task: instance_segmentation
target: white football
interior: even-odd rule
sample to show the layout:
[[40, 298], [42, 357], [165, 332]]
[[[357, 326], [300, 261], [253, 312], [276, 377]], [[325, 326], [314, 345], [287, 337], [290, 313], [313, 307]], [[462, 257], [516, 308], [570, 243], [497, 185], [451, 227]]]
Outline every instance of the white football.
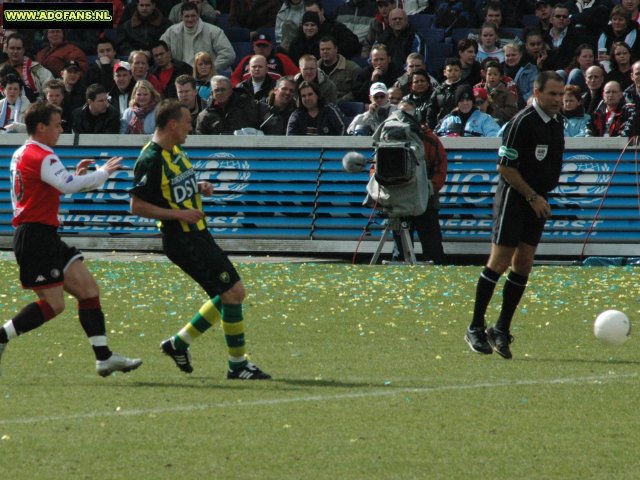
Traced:
[[623, 313], [617, 310], [607, 310], [598, 315], [594, 323], [594, 333], [597, 339], [606, 344], [611, 345], [623, 345], [628, 339], [631, 332], [631, 324], [627, 316]]
[[366, 157], [358, 152], [350, 151], [345, 154], [342, 160], [342, 163], [344, 170], [350, 173], [355, 173], [363, 171], [367, 163]]

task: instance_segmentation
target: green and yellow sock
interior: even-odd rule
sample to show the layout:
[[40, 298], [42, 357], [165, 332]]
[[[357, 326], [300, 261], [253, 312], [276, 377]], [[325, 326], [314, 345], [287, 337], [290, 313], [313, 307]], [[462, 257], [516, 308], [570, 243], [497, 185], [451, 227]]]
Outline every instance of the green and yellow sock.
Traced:
[[243, 367], [247, 364], [242, 308], [242, 304], [222, 304], [222, 324], [229, 355], [229, 368], [233, 370]]
[[208, 329], [219, 321], [221, 317], [220, 312], [222, 304], [219, 295], [206, 302], [188, 323], [173, 337], [173, 341], [175, 349], [180, 352], [185, 352], [192, 342], [204, 333]]

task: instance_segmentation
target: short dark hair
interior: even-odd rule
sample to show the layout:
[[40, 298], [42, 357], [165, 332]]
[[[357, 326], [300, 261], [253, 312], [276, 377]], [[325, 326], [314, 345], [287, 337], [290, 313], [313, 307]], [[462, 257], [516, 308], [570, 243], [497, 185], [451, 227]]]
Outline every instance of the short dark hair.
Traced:
[[106, 38], [101, 38], [97, 41], [96, 46], [96, 52], [97, 50], [97, 46], [101, 44], [110, 44], [112, 48], [116, 51], [117, 51], [114, 41], [115, 40], [110, 39], [105, 37]]
[[163, 40], [158, 39], [158, 40], [155, 41], [151, 43], [150, 50], [151, 51], [156, 48], [158, 47], [162, 47], [166, 50], [164, 51], [170, 51], [170, 48], [167, 43]]
[[459, 68], [463, 68], [460, 59], [457, 57], [450, 57], [445, 60], [444, 67], [451, 66], [458, 66]]
[[181, 16], [187, 11], [193, 10], [197, 12], [198, 12], [198, 10], [197, 5], [193, 2], [190, 1], [183, 4], [182, 5], [180, 9], [180, 14]]
[[317, 96], [319, 101], [322, 99], [319, 88], [318, 84], [314, 82], [303, 81], [298, 85], [297, 92], [298, 93], [297, 106], [299, 108], [304, 108], [300, 94], [301, 90], [307, 88], [311, 88]]
[[21, 34], [17, 33], [11, 33], [6, 39], [6, 44], [8, 44], [10, 40], [15, 39], [17, 39], [21, 41], [24, 47], [25, 40], [23, 36]]
[[456, 53], [460, 54], [459, 53], [464, 51], [471, 47], [473, 47], [476, 53], [478, 52], [478, 44], [476, 40], [467, 38], [463, 38], [458, 41], [456, 45]]
[[62, 115], [62, 109], [55, 105], [45, 102], [34, 102], [26, 111], [24, 119], [28, 135], [36, 134], [37, 129], [37, 125], [41, 123], [45, 125], [49, 125], [53, 114], [57, 114]]
[[21, 78], [18, 74], [17, 74], [10, 73], [5, 76], [4, 76], [0, 82], [0, 83], [4, 89], [5, 88], [10, 84], [14, 84], [16, 83], [22, 88], [24, 84]]
[[326, 42], [332, 42], [336, 47], [338, 46], [335, 37], [334, 37], [330, 35], [325, 35], [320, 38], [319, 43]]
[[499, 72], [502, 76], [503, 72], [503, 68], [501, 63], [494, 58], [492, 57], [487, 57], [487, 58], [483, 60], [481, 64], [481, 68], [486, 72], [489, 68], [494, 68], [498, 69]]
[[175, 79], [175, 84], [180, 85], [192, 84], [193, 89], [196, 89], [196, 82], [195, 78], [191, 75], [187, 74], [183, 74], [179, 76]]
[[97, 83], [93, 83], [95, 84], [90, 85], [86, 90], [85, 96], [87, 101], [90, 100], [95, 101], [97, 95], [104, 93], [106, 94], [107, 92], [106, 88], [101, 84]]
[[177, 99], [172, 98], [170, 99], [165, 99], [159, 102], [155, 110], [156, 126], [158, 129], [162, 129], [166, 128], [171, 120], [180, 120], [182, 116], [182, 110], [183, 108], [188, 110], [187, 107], [180, 103]]
[[534, 88], [535, 88], [542, 92], [545, 88], [548, 81], [552, 80], [560, 82], [564, 84], [564, 79], [556, 72], [551, 70], [547, 70], [539, 73], [535, 79], [534, 84]]
[[46, 93], [47, 90], [61, 90], [64, 94], [65, 88], [65, 86], [63, 81], [59, 79], [54, 79], [49, 80], [44, 84], [43, 89]]

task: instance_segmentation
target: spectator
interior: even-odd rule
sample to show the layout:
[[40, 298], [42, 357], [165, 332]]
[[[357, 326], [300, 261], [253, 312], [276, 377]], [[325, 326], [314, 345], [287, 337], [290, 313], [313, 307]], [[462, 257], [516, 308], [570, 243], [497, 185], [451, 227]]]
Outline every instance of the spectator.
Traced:
[[93, 84], [86, 89], [86, 103], [81, 107], [75, 109], [72, 113], [72, 128], [74, 133], [82, 134], [86, 133], [97, 134], [117, 134], [120, 129], [120, 122], [117, 110], [109, 103], [106, 90], [103, 85]]
[[357, 80], [361, 67], [354, 62], [347, 59], [338, 52], [337, 42], [331, 37], [322, 37], [319, 44], [320, 58], [318, 62], [318, 66], [323, 73], [336, 85], [337, 101], [349, 101], [353, 98], [352, 93], [353, 88]]
[[53, 77], [52, 73], [38, 62], [35, 62], [25, 55], [24, 40], [22, 36], [16, 33], [12, 33], [6, 39], [5, 49], [8, 56], [7, 60], [3, 65], [7, 64], [14, 68], [19, 74], [23, 82], [23, 87], [26, 95], [30, 102], [34, 101], [39, 97], [43, 97], [44, 93], [43, 88], [45, 83]]
[[538, 20], [536, 27], [541, 33], [548, 35], [551, 28], [551, 20], [552, 8], [548, 0], [537, 0], [535, 3], [535, 15]]
[[65, 94], [65, 90], [64, 83], [58, 79], [51, 79], [44, 85], [45, 97], [45, 101], [59, 107], [62, 111], [62, 120], [61, 124], [63, 129], [63, 133], [71, 133], [72, 129], [72, 119], [71, 112], [67, 107], [66, 109], [64, 104]]
[[545, 43], [542, 33], [534, 28], [530, 30], [526, 30], [524, 35], [525, 39], [525, 50], [524, 55], [525, 61], [531, 63], [536, 67], [539, 72], [552, 67], [546, 66], [548, 58], [548, 47]]
[[131, 71], [134, 82], [141, 80], [145, 80], [149, 82], [157, 92], [162, 91], [162, 86], [157, 77], [150, 72], [151, 57], [149, 52], [140, 50], [133, 50], [128, 57], [128, 62], [131, 66]]
[[198, 94], [196, 87], [196, 81], [191, 75], [185, 74], [176, 78], [175, 83], [175, 88], [177, 97], [180, 103], [189, 109], [191, 116], [192, 129], [195, 131], [198, 114], [204, 109], [204, 101]]
[[[396, 7], [396, 4], [394, 0], [376, 0], [376, 5], [378, 10], [370, 27], [367, 37], [367, 45], [371, 48], [377, 43], [376, 39], [380, 37], [389, 26], [389, 22], [388, 18], [390, 11]], [[363, 49], [363, 56], [367, 56], [371, 53], [365, 49]]]
[[330, 36], [336, 39], [338, 43], [338, 49], [347, 59], [361, 55], [361, 47], [358, 41], [358, 37], [342, 23], [326, 18], [320, 0], [305, 0], [305, 11], [308, 12], [310, 11], [318, 14], [320, 22], [319, 37]]
[[114, 86], [108, 93], [109, 102], [116, 110], [118, 114], [118, 118], [120, 118], [125, 109], [128, 107], [135, 82], [131, 70], [131, 66], [128, 62], [120, 61], [114, 65], [113, 70]]
[[435, 131], [436, 135], [440, 136], [459, 137], [496, 137], [500, 129], [498, 123], [488, 114], [483, 112], [474, 105], [475, 98], [472, 89], [468, 84], [463, 84], [457, 87], [455, 94], [455, 102], [457, 106], [452, 112], [443, 118], [438, 125]]
[[160, 89], [156, 90], [165, 98], [177, 98], [177, 94], [176, 90], [175, 81], [180, 75], [190, 75], [193, 67], [186, 63], [178, 60], [173, 59], [168, 46], [163, 40], [159, 40], [152, 45], [151, 52], [154, 62], [151, 72], [159, 81]]
[[495, 24], [490, 22], [486, 22], [481, 26], [478, 44], [478, 50], [476, 58], [480, 62], [488, 58], [492, 58], [499, 62], [504, 62], [504, 52], [498, 44], [498, 30]]
[[609, 20], [609, 15], [612, 7], [610, 0], [568, 0], [565, 5], [569, 8], [568, 12], [571, 18], [571, 22], [581, 34], [586, 43], [595, 44], [599, 33], [605, 30]]
[[211, 80], [216, 73], [211, 55], [206, 52], [198, 52], [195, 56], [194, 61], [193, 74], [196, 84], [196, 89], [200, 98], [208, 101], [211, 95]]
[[361, 47], [365, 48], [368, 44], [367, 37], [371, 25], [378, 11], [375, 0], [349, 0], [337, 8], [335, 15], [337, 21], [343, 24], [352, 32], [356, 35], [360, 43]]
[[318, 87], [321, 98], [327, 103], [335, 103], [337, 99], [337, 89], [335, 84], [325, 75], [323, 71], [318, 68], [318, 63], [315, 57], [311, 55], [305, 55], [299, 59], [300, 74], [296, 75], [295, 80], [298, 85], [306, 81], [306, 82], [315, 83]]
[[620, 4], [624, 9], [628, 11], [633, 21], [640, 24], [640, 12], [639, 10], [640, 0], [621, 0]]
[[62, 79], [65, 89], [65, 104], [68, 109], [72, 111], [81, 106], [85, 103], [86, 95], [86, 85], [81, 79], [81, 72], [79, 67], [75, 61], [71, 60], [65, 64], [62, 73]]
[[481, 81], [481, 67], [477, 57], [478, 51], [478, 43], [472, 39], [465, 38], [458, 41], [456, 45], [456, 52], [461, 64], [461, 80], [470, 85], [474, 85]]
[[[293, 76], [300, 72], [295, 63], [285, 53], [275, 53], [270, 35], [262, 33], [253, 37], [253, 44], [254, 55], [261, 55], [267, 59], [268, 74], [274, 81], [283, 76]], [[247, 55], [240, 61], [230, 77], [233, 86], [235, 86], [250, 76], [249, 67], [249, 62], [253, 55]]]
[[229, 78], [219, 75], [212, 77], [212, 100], [209, 106], [199, 114], [195, 131], [199, 134], [224, 134], [233, 135], [235, 131], [244, 128], [259, 128], [266, 109], [253, 99], [239, 91], [234, 91]]
[[479, 87], [474, 87], [473, 90], [474, 102], [474, 106], [479, 110], [484, 113], [488, 113], [489, 103], [488, 98], [488, 94], [485, 88]]
[[244, 1], [231, 1], [229, 23], [233, 27], [240, 27], [249, 29], [252, 35], [256, 35], [258, 29], [275, 27], [275, 20], [281, 5], [280, 0], [248, 0]]
[[522, 46], [510, 43], [503, 47], [505, 60], [502, 66], [504, 75], [512, 78], [517, 90], [518, 106], [523, 109], [528, 100], [533, 94], [533, 86], [535, 78], [539, 73], [537, 68], [534, 64], [527, 61], [522, 54]]
[[257, 100], [260, 100], [267, 97], [274, 87], [276, 82], [268, 74], [267, 61], [265, 57], [261, 55], [254, 55], [249, 62], [250, 70], [250, 76], [238, 85], [237, 88], [241, 90], [247, 95]]
[[409, 94], [402, 99], [407, 100], [413, 103], [415, 107], [415, 113], [414, 115], [422, 127], [424, 131], [427, 131], [428, 119], [427, 115], [431, 97], [435, 90], [432, 86], [430, 79], [426, 71], [422, 70], [418, 70], [413, 72], [409, 78]]
[[276, 41], [285, 52], [288, 52], [291, 42], [296, 35], [301, 24], [303, 16], [305, 12], [304, 0], [284, 0], [277, 14], [275, 23]]
[[86, 56], [82, 50], [66, 41], [64, 29], [46, 29], [45, 34], [49, 45], [41, 50], [37, 53], [35, 59], [52, 73], [55, 77], [59, 77], [63, 67], [68, 61], [73, 60], [80, 68], [83, 74], [86, 74], [88, 68]]
[[475, 87], [486, 88], [489, 98], [489, 108], [488, 112], [501, 126], [509, 120], [518, 112], [517, 95], [507, 85], [503, 80], [502, 67], [497, 61], [489, 60], [484, 65], [484, 81], [475, 85]]
[[26, 127], [24, 121], [24, 114], [31, 103], [23, 93], [23, 83], [19, 76], [12, 74], [5, 76], [2, 82], [2, 86], [5, 97], [0, 102], [0, 123], [3, 133], [26, 133]]
[[579, 86], [582, 92], [586, 90], [585, 75], [588, 68], [595, 64], [595, 54], [594, 47], [587, 43], [583, 43], [578, 46], [575, 52], [574, 57], [570, 64], [563, 70], [557, 72], [564, 78], [566, 83]]
[[173, 58], [187, 63], [193, 67], [195, 54], [200, 51], [204, 51], [210, 54], [214, 60], [215, 71], [219, 72], [227, 70], [234, 61], [236, 56], [233, 47], [221, 28], [202, 21], [194, 4], [190, 2], [181, 6], [182, 21], [170, 27], [162, 34], [161, 39], [165, 41], [169, 47]]
[[386, 45], [392, 62], [398, 65], [402, 65], [409, 54], [413, 52], [418, 53], [425, 59], [427, 54], [425, 41], [421, 34], [417, 33], [409, 23], [406, 12], [401, 8], [396, 8], [391, 10], [388, 17], [390, 28], [386, 29], [378, 39], [378, 42]]
[[577, 47], [582, 43], [591, 43], [584, 41], [588, 39], [571, 24], [570, 13], [567, 4], [559, 3], [552, 10], [551, 23], [552, 27], [549, 31], [549, 44], [551, 48], [549, 53], [549, 57], [545, 62], [544, 69], [561, 70], [565, 68], [571, 61]]
[[298, 93], [297, 108], [291, 115], [287, 127], [286, 135], [305, 135], [340, 136], [345, 134], [346, 128], [342, 114], [333, 104], [327, 103], [321, 96], [316, 83], [304, 81], [298, 85]]
[[444, 72], [445, 80], [435, 89], [429, 101], [427, 109], [427, 123], [430, 129], [434, 130], [436, 126], [442, 118], [452, 111], [456, 105], [454, 99], [454, 95], [457, 87], [462, 83], [460, 79], [461, 71], [461, 65], [458, 58], [449, 58], [445, 61]]
[[519, 3], [524, 3], [517, 0], [506, 1], [502, 0], [476, 0], [475, 5], [476, 11], [474, 12], [477, 18], [481, 19], [485, 22], [493, 22], [500, 28], [503, 26], [516, 27], [520, 24], [518, 16], [518, 10], [523, 10]]
[[319, 29], [320, 22], [318, 14], [314, 12], [308, 11], [303, 14], [302, 23], [297, 34], [290, 44], [289, 55], [294, 62], [297, 62], [303, 55], [308, 54], [312, 55], [317, 58], [319, 57], [319, 42], [320, 38]]
[[576, 85], [566, 85], [564, 91], [562, 112], [564, 123], [564, 137], [585, 137], [589, 123], [591, 119], [590, 115], [586, 114], [582, 105], [581, 98], [582, 96], [580, 88]]
[[268, 108], [264, 119], [258, 128], [268, 135], [286, 135], [288, 122], [291, 115], [296, 108], [295, 93], [297, 85], [291, 78], [285, 77], [280, 77], [276, 82], [276, 86], [267, 98], [261, 100]]
[[398, 108], [389, 102], [388, 89], [384, 83], [378, 82], [372, 85], [370, 89], [370, 102], [368, 111], [357, 115], [352, 121], [347, 129], [347, 133], [351, 135], [364, 136], [371, 136], [375, 131], [390, 114]]
[[586, 77], [585, 81], [587, 86], [587, 91], [583, 94], [582, 101], [586, 113], [593, 116], [593, 113], [603, 99], [604, 70], [601, 66], [595, 65], [588, 68], [586, 72]]
[[169, 12], [168, 18], [172, 25], [181, 22], [181, 9], [182, 5], [190, 2], [196, 5], [199, 16], [203, 21], [211, 24], [215, 24], [219, 13], [207, 0], [184, 0], [174, 5]]
[[633, 82], [631, 76], [631, 67], [636, 58], [633, 54], [629, 46], [624, 42], [614, 42], [610, 49], [610, 71], [606, 74], [605, 81], [608, 82], [613, 80], [618, 82], [623, 90], [629, 87]]
[[636, 61], [632, 66], [631, 73], [632, 84], [624, 90], [624, 95], [626, 103], [634, 104], [637, 107], [640, 103], [640, 61]]
[[109, 92], [115, 85], [113, 75], [113, 69], [117, 61], [117, 54], [113, 40], [109, 39], [100, 39], [97, 45], [97, 59], [89, 65], [86, 77], [86, 84], [90, 85], [94, 83], [101, 83]]
[[475, 23], [475, 15], [472, 14], [471, 0], [445, 0], [437, 3], [435, 10], [435, 24], [436, 28], [441, 28], [451, 32], [453, 28], [463, 28], [468, 27]]
[[156, 7], [156, 0], [137, 0], [136, 9], [131, 18], [120, 24], [117, 29], [116, 44], [117, 50], [121, 52], [130, 52], [133, 50], [149, 50], [152, 44], [159, 39], [171, 24]]
[[610, 81], [604, 85], [603, 100], [593, 113], [586, 132], [586, 136], [591, 137], [630, 137], [638, 134], [634, 132], [635, 112], [635, 105], [627, 104], [623, 96], [622, 91], [618, 82]]
[[120, 134], [152, 134], [155, 128], [155, 108], [157, 104], [162, 98], [159, 92], [155, 90], [152, 84], [146, 80], [138, 80], [134, 86], [129, 106], [122, 114], [120, 124]]
[[[413, 72], [422, 71], [427, 71], [427, 67], [423, 57], [419, 54], [414, 52], [408, 55], [405, 62], [405, 71], [397, 80], [394, 85], [402, 90], [404, 95], [409, 94], [411, 85], [410, 78]], [[429, 75], [427, 75], [432, 88], [438, 87], [438, 81]]]
[[615, 5], [609, 14], [610, 22], [598, 38], [597, 46], [599, 52], [598, 59], [607, 71], [606, 63], [612, 60], [609, 53], [614, 43], [619, 42], [623, 42], [627, 44], [635, 59], [640, 58], [640, 28], [637, 22], [633, 21], [629, 12], [619, 5]]
[[381, 44], [375, 44], [370, 53], [370, 60], [368, 65], [362, 69], [357, 78], [353, 91], [353, 96], [355, 101], [360, 101], [364, 103], [368, 101], [370, 87], [373, 83], [380, 82], [384, 83], [388, 88], [394, 85], [397, 80], [403, 73], [400, 67], [392, 63], [385, 45]]
[[[496, 44], [500, 49], [507, 43], [521, 43], [520, 39], [516, 36], [503, 30], [504, 21], [503, 8], [511, 4], [493, 0], [486, 3], [483, 9], [483, 25], [486, 23], [490, 23], [494, 24], [497, 30], [496, 34], [497, 36]], [[470, 33], [468, 37], [475, 40], [480, 44], [479, 32], [477, 33]], [[513, 25], [513, 20], [507, 23], [509, 25]]]
[[397, 87], [393, 86], [393, 87], [388, 88], [388, 92], [389, 100], [392, 105], [398, 105], [402, 99], [404, 95], [401, 89]]

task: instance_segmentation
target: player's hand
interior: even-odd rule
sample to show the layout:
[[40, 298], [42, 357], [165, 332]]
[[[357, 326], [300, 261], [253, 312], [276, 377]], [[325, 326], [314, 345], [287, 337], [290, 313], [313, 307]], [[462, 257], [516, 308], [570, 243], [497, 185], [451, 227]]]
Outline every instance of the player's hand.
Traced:
[[539, 195], [538, 195], [534, 201], [529, 204], [536, 214], [538, 218], [542, 218], [546, 219], [550, 218], [551, 214], [551, 208], [549, 204], [545, 198]]
[[203, 212], [199, 210], [193, 209], [188, 209], [184, 210], [175, 210], [176, 216], [176, 220], [182, 221], [190, 224], [194, 224], [201, 220], [205, 216]]
[[120, 156], [118, 157], [113, 157], [108, 160], [100, 169], [105, 170], [110, 174], [116, 170], [120, 168], [120, 163], [121, 163], [123, 159], [124, 158]]
[[95, 161], [91, 159], [83, 159], [77, 164], [75, 172], [76, 176], [80, 176], [86, 174], [89, 167], [93, 165]]
[[213, 186], [214, 185], [209, 182], [203, 181], [202, 182], [198, 182], [199, 189], [199, 193], [204, 196], [209, 196], [213, 195], [214, 190]]

